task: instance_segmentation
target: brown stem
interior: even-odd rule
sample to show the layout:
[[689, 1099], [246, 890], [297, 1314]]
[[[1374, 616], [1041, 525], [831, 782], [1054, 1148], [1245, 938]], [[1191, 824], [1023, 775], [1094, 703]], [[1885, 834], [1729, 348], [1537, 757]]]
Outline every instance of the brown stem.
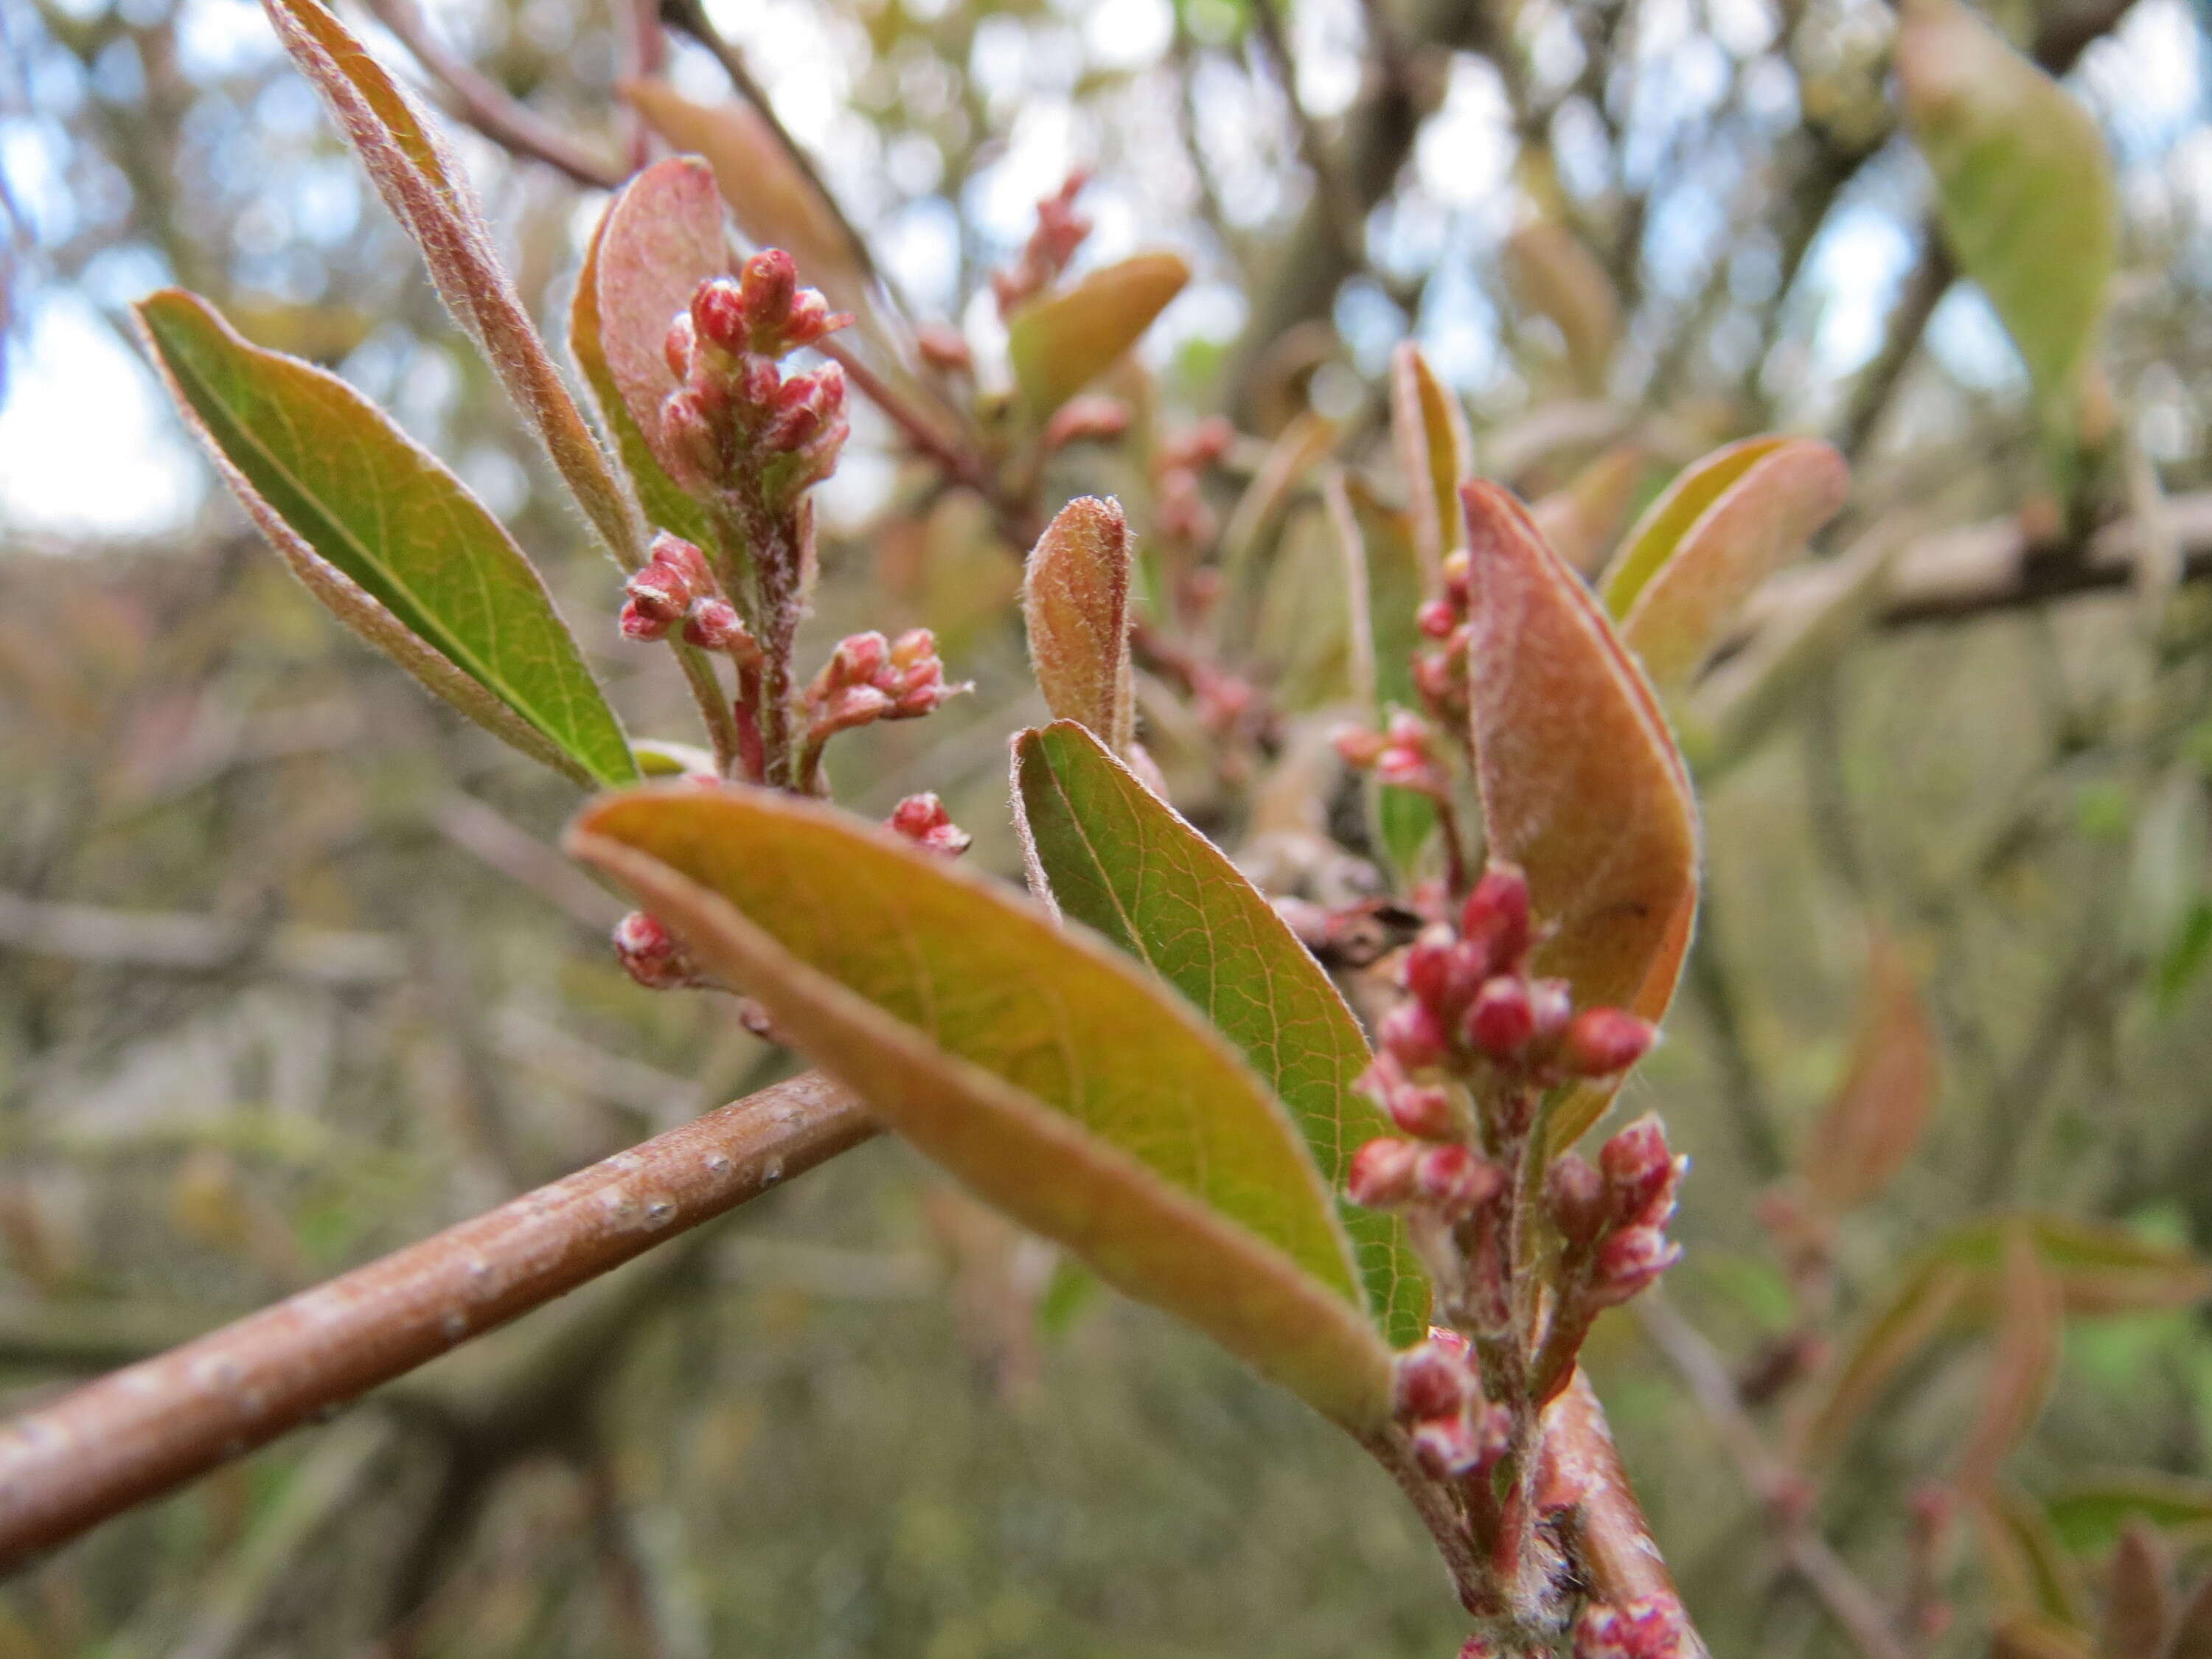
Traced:
[[541, 161], [586, 186], [611, 190], [622, 184], [628, 171], [576, 144], [563, 131], [514, 99], [442, 45], [411, 0], [362, 0], [367, 9], [407, 47], [415, 58], [446, 94], [456, 116], [512, 154]]
[[125, 1369], [0, 1426], [0, 1567], [57, 1544], [131, 1505], [166, 1492], [566, 1291], [874, 1135], [878, 1126], [844, 1089], [811, 1072], [751, 1095], [650, 1141], [151, 1360]]

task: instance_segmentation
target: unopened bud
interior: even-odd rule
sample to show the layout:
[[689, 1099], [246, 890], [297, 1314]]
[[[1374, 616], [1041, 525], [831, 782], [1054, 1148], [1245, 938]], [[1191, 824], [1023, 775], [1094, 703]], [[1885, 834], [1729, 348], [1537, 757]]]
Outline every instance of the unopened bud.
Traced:
[[1382, 734], [1361, 727], [1347, 726], [1338, 730], [1334, 735], [1333, 740], [1339, 756], [1346, 764], [1360, 769], [1372, 769], [1380, 759], [1387, 742]]
[[1626, 1071], [1648, 1053], [1656, 1038], [1656, 1028], [1647, 1021], [1618, 1009], [1601, 1007], [1585, 1010], [1573, 1018], [1565, 1032], [1560, 1048], [1560, 1060], [1569, 1072], [1583, 1078], [1605, 1078]]
[[1042, 447], [1052, 452], [1078, 441], [1108, 441], [1124, 434], [1131, 419], [1128, 406], [1118, 398], [1094, 394], [1073, 398], [1054, 413], [1042, 433]]
[[1661, 1224], [1670, 1212], [1680, 1169], [1668, 1145], [1663, 1127], [1656, 1115], [1648, 1113], [1608, 1139], [1600, 1152], [1600, 1164], [1605, 1176], [1615, 1218], [1624, 1224]]
[[685, 621], [684, 636], [689, 643], [709, 650], [722, 650], [752, 641], [733, 605], [716, 597], [698, 600]]
[[1370, 1208], [1387, 1208], [1406, 1203], [1413, 1194], [1415, 1170], [1421, 1150], [1413, 1143], [1389, 1138], [1379, 1138], [1365, 1143], [1354, 1155], [1346, 1175], [1346, 1194], [1354, 1204]]
[[1600, 1248], [1589, 1294], [1595, 1306], [1610, 1306], [1629, 1300], [1655, 1281], [1681, 1256], [1680, 1246], [1668, 1240], [1662, 1230], [1655, 1225], [1638, 1224], [1622, 1228], [1608, 1237]]
[[1547, 1212], [1561, 1237], [1571, 1246], [1586, 1249], [1596, 1242], [1608, 1218], [1607, 1197], [1603, 1178], [1598, 1170], [1579, 1154], [1569, 1152], [1554, 1161], [1546, 1174], [1545, 1199]]
[[915, 330], [915, 345], [924, 362], [942, 372], [965, 374], [973, 371], [973, 353], [964, 336], [957, 329], [944, 324], [927, 324]]
[[1432, 1146], [1419, 1152], [1413, 1176], [1413, 1193], [1417, 1200], [1454, 1218], [1468, 1216], [1497, 1196], [1505, 1183], [1499, 1168], [1462, 1144]]
[[679, 941], [655, 918], [641, 911], [633, 911], [622, 917], [612, 932], [611, 941], [618, 960], [635, 981], [651, 989], [666, 989], [699, 983], [702, 978], [694, 963]]
[[1377, 1033], [1380, 1046], [1407, 1073], [1416, 1073], [1437, 1065], [1444, 1056], [1448, 1044], [1444, 1029], [1427, 1006], [1419, 1000], [1407, 1000], [1395, 1007], [1381, 1020]]
[[738, 283], [728, 277], [714, 277], [701, 283], [693, 293], [688, 313], [695, 337], [725, 353], [734, 355], [745, 351], [748, 343], [746, 326], [746, 305]]
[[1424, 1342], [1396, 1356], [1393, 1373], [1393, 1413], [1401, 1422], [1412, 1423], [1459, 1415], [1475, 1389], [1475, 1381], [1464, 1354], [1432, 1342]]
[[1385, 1104], [1394, 1124], [1407, 1133], [1421, 1139], [1440, 1141], [1449, 1139], [1460, 1133], [1459, 1121], [1449, 1091], [1439, 1086], [1407, 1083], [1393, 1091]]
[[906, 797], [900, 801], [887, 821], [890, 828], [929, 851], [948, 857], [957, 857], [971, 845], [972, 837], [953, 823], [939, 797], [932, 792]]
[[1441, 641], [1449, 638], [1459, 624], [1459, 611], [1446, 600], [1432, 599], [1423, 604], [1417, 613], [1416, 622], [1419, 632], [1427, 639]]
[[1469, 1043], [1495, 1061], [1508, 1062], [1521, 1055], [1535, 1031], [1535, 1018], [1528, 981], [1517, 975], [1504, 974], [1492, 977], [1482, 985], [1469, 1006], [1464, 1024]]
[[1456, 938], [1449, 928], [1437, 924], [1424, 930], [1405, 953], [1401, 964], [1401, 984], [1413, 997], [1430, 1006], [1440, 1019], [1449, 1019], [1455, 1011], [1450, 1006], [1455, 975], [1454, 970]]
[[1515, 866], [1493, 862], [1478, 881], [1463, 905], [1461, 927], [1463, 938], [1485, 953], [1489, 974], [1509, 972], [1520, 967], [1531, 942], [1531, 901], [1526, 877]]
[[1688, 1659], [1691, 1650], [1686, 1618], [1678, 1601], [1669, 1595], [1643, 1598], [1617, 1606], [1594, 1604], [1586, 1608], [1576, 1623], [1571, 1659]]
[[1571, 1022], [1574, 1012], [1571, 988], [1568, 981], [1553, 976], [1529, 981], [1530, 1004], [1534, 1023], [1531, 1042], [1540, 1051], [1547, 1051], [1562, 1039]]

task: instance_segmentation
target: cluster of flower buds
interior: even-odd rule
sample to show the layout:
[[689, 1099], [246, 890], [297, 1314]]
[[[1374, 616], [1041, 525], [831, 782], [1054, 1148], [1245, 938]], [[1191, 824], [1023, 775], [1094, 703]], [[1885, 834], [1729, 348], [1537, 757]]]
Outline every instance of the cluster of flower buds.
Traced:
[[1406, 1428], [1416, 1460], [1435, 1479], [1454, 1479], [1489, 1471], [1504, 1455], [1510, 1443], [1513, 1422], [1508, 1410], [1486, 1399], [1470, 1346], [1459, 1334], [1442, 1328], [1432, 1330], [1429, 1340], [1396, 1356], [1393, 1376], [1392, 1409], [1395, 1419]]
[[646, 988], [657, 990], [714, 985], [714, 981], [659, 921], [641, 910], [626, 914], [612, 930], [611, 941], [618, 961], [634, 981]]
[[916, 628], [888, 642], [880, 632], [871, 631], [844, 637], [805, 693], [809, 743], [816, 747], [837, 732], [879, 720], [917, 718], [934, 711], [951, 697], [971, 689], [968, 683], [948, 684], [931, 630]]
[[1444, 559], [1440, 594], [1424, 602], [1417, 614], [1417, 628], [1426, 644], [1415, 651], [1411, 664], [1413, 679], [1425, 705], [1433, 717], [1453, 729], [1463, 729], [1469, 716], [1468, 655], [1469, 591], [1469, 556], [1466, 550], [1455, 550]]
[[696, 647], [728, 653], [744, 663], [758, 660], [758, 648], [734, 607], [722, 595], [708, 561], [696, 545], [663, 531], [653, 541], [647, 562], [628, 579], [619, 622], [624, 636], [637, 641], [659, 641], [680, 625], [683, 638]]
[[792, 258], [781, 249], [768, 249], [748, 258], [738, 278], [716, 277], [701, 283], [668, 335], [665, 349], [669, 367], [683, 384], [661, 407], [662, 431], [684, 485], [702, 494], [727, 490], [739, 477], [757, 477], [766, 491], [784, 504], [832, 471], [848, 431], [843, 371], [834, 362], [811, 372], [784, 376], [775, 360], [790, 352], [817, 343], [853, 319], [846, 313], [832, 313], [818, 291], [799, 288]]
[[1049, 288], [1058, 278], [1092, 228], [1091, 222], [1076, 214], [1074, 203], [1090, 179], [1088, 169], [1079, 168], [1070, 173], [1057, 192], [1037, 202], [1035, 226], [1020, 257], [1012, 266], [992, 273], [991, 282], [1000, 315], [1009, 315], [1023, 303]]
[[1449, 791], [1449, 781], [1437, 751], [1433, 730], [1419, 716], [1403, 709], [1393, 709], [1383, 730], [1379, 732], [1359, 727], [1346, 727], [1335, 733], [1336, 749], [1346, 763], [1360, 769], [1373, 769], [1380, 781], [1439, 800], [1445, 798]]
[[1155, 515], [1159, 533], [1171, 544], [1188, 552], [1211, 546], [1219, 532], [1218, 520], [1203, 495], [1202, 479], [1205, 472], [1219, 463], [1235, 441], [1235, 428], [1226, 418], [1214, 416], [1170, 437], [1160, 445], [1153, 461]]
[[1565, 1249], [1565, 1272], [1589, 1310], [1623, 1303], [1651, 1284], [1680, 1256], [1680, 1247], [1668, 1239], [1665, 1230], [1674, 1212], [1678, 1186], [1688, 1160], [1673, 1155], [1657, 1117], [1647, 1115], [1612, 1136], [1603, 1146], [1596, 1166], [1572, 1152], [1561, 1156], [1547, 1172], [1546, 1206]]
[[951, 859], [966, 852], [973, 838], [952, 821], [940, 799], [933, 792], [904, 797], [886, 821], [889, 828], [928, 851]]
[[1669, 1594], [1637, 1599], [1620, 1605], [1594, 1603], [1585, 1607], [1575, 1624], [1571, 1659], [1686, 1659], [1698, 1650], [1690, 1636], [1686, 1617], [1680, 1601]]

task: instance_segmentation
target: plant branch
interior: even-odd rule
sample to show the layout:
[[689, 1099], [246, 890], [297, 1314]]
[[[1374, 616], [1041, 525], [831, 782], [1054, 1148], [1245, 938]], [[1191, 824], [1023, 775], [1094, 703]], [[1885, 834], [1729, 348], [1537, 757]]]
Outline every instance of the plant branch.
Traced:
[[455, 116], [511, 153], [543, 161], [582, 185], [610, 191], [620, 185], [629, 170], [576, 144], [565, 131], [516, 100], [439, 41], [412, 0], [361, 0], [365, 8], [400, 41], [442, 90]]
[[1362, 262], [1361, 210], [1328, 149], [1321, 131], [1299, 95], [1296, 64], [1275, 0], [1252, 0], [1252, 15], [1256, 31], [1292, 118], [1300, 155], [1314, 181], [1316, 201], [1348, 268], [1356, 268]]
[[1784, 1559], [1866, 1659], [1911, 1659], [1893, 1626], [1889, 1613], [1843, 1559], [1802, 1519], [1803, 1481], [1771, 1451], [1743, 1407], [1724, 1363], [1701, 1335], [1662, 1295], [1653, 1291], [1633, 1304], [1646, 1338], [1678, 1374], [1753, 1493], [1778, 1523], [1778, 1544]]
[[481, 1216], [0, 1425], [0, 1566], [64, 1540], [127, 1507], [157, 1495], [546, 1302], [874, 1135], [878, 1127], [853, 1096], [812, 1072], [766, 1089]]

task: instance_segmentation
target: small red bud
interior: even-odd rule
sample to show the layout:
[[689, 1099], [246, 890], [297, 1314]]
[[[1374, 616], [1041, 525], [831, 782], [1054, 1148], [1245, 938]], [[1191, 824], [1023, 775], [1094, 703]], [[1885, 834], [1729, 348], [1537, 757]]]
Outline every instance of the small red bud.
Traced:
[[1547, 1050], [1562, 1038], [1571, 1022], [1573, 1012], [1572, 994], [1570, 982], [1561, 978], [1542, 978], [1529, 981], [1532, 1010], [1535, 1022], [1531, 1041], [1537, 1048]]
[[1493, 974], [1517, 969], [1529, 949], [1532, 931], [1530, 896], [1526, 877], [1515, 866], [1493, 862], [1477, 882], [1462, 909], [1462, 935], [1485, 951], [1489, 972]]
[[1425, 637], [1439, 641], [1447, 639], [1459, 624], [1459, 613], [1447, 600], [1432, 599], [1422, 604], [1417, 614], [1417, 628]]
[[1415, 1459], [1431, 1478], [1441, 1480], [1457, 1479], [1475, 1472], [1481, 1465], [1482, 1448], [1478, 1436], [1463, 1416], [1424, 1421], [1415, 1428], [1409, 1437]]
[[720, 598], [706, 598], [696, 602], [684, 624], [684, 636], [689, 643], [708, 650], [724, 650], [740, 642], [750, 643], [750, 637], [734, 607]]
[[744, 350], [748, 345], [746, 323], [748, 306], [738, 283], [725, 276], [704, 280], [693, 293], [688, 314], [696, 338], [733, 356]]
[[1424, 1140], [1442, 1141], [1451, 1139], [1460, 1133], [1460, 1125], [1449, 1091], [1442, 1087], [1407, 1083], [1392, 1092], [1385, 1104], [1394, 1124], [1406, 1133]]
[[1570, 1073], [1584, 1078], [1605, 1078], [1625, 1072], [1642, 1059], [1656, 1041], [1656, 1028], [1650, 1023], [1619, 1009], [1601, 1007], [1585, 1010], [1574, 1017], [1565, 1033], [1559, 1058]]
[[1118, 398], [1093, 394], [1073, 398], [1054, 413], [1048, 422], [1041, 440], [1046, 451], [1055, 451], [1077, 441], [1107, 441], [1122, 435], [1132, 418], [1128, 406]]
[[1400, 1421], [1408, 1423], [1458, 1416], [1474, 1389], [1474, 1380], [1463, 1353], [1426, 1341], [1395, 1356], [1393, 1379], [1393, 1412]]
[[1665, 1595], [1643, 1598], [1618, 1606], [1593, 1604], [1584, 1609], [1573, 1631], [1572, 1659], [1687, 1659], [1692, 1650], [1685, 1615], [1676, 1598]]
[[1413, 1176], [1414, 1196], [1454, 1218], [1468, 1215], [1495, 1197], [1504, 1188], [1504, 1176], [1499, 1168], [1462, 1144], [1432, 1146], [1419, 1152]]
[[1668, 1145], [1662, 1124], [1656, 1115], [1648, 1113], [1608, 1139], [1600, 1152], [1600, 1162], [1609, 1191], [1615, 1218], [1625, 1224], [1656, 1224], [1664, 1221], [1680, 1172]]
[[701, 983], [699, 972], [684, 946], [656, 918], [639, 910], [628, 913], [615, 927], [611, 937], [613, 947], [623, 967], [636, 982], [651, 989], [665, 989]]
[[1445, 599], [1460, 611], [1466, 611], [1470, 593], [1470, 556], [1467, 549], [1456, 549], [1446, 556], [1442, 568], [1443, 591]]
[[1597, 1242], [1608, 1218], [1604, 1181], [1598, 1170], [1578, 1154], [1570, 1152], [1559, 1158], [1547, 1171], [1545, 1199], [1547, 1213], [1563, 1239], [1574, 1247], [1587, 1248]]
[[1366, 1143], [1356, 1152], [1347, 1172], [1346, 1190], [1351, 1201], [1365, 1208], [1389, 1208], [1406, 1202], [1413, 1194], [1414, 1175], [1420, 1149], [1412, 1142], [1380, 1137]]
[[903, 798], [886, 821], [890, 828], [929, 851], [956, 858], [971, 844], [972, 837], [953, 823], [939, 797], [931, 792]]
[[1380, 759], [1388, 741], [1382, 734], [1358, 726], [1345, 726], [1334, 733], [1334, 742], [1339, 756], [1347, 765], [1362, 769], [1374, 768]]
[[672, 374], [681, 383], [688, 380], [696, 345], [696, 332], [689, 311], [678, 315], [665, 337], [663, 346], [664, 358]]
[[650, 609], [641, 605], [636, 599], [626, 599], [618, 615], [618, 626], [624, 638], [640, 641], [654, 641], [665, 638], [670, 630], [671, 623], [657, 607]]
[[1681, 1248], [1668, 1240], [1659, 1226], [1639, 1224], [1623, 1228], [1608, 1237], [1600, 1248], [1589, 1295], [1595, 1304], [1602, 1307], [1624, 1303], [1655, 1282], [1681, 1255]]
[[1516, 975], [1498, 975], [1484, 982], [1468, 1009], [1464, 1025], [1469, 1043], [1494, 1060], [1504, 1062], [1519, 1057], [1535, 1032], [1535, 1018], [1528, 981]]
[[1408, 1000], [1397, 1005], [1381, 1020], [1377, 1032], [1380, 1046], [1407, 1073], [1416, 1073], [1434, 1066], [1444, 1057], [1447, 1046], [1446, 1031], [1426, 1005], [1417, 1000]]
[[915, 344], [925, 362], [943, 372], [964, 374], [973, 372], [973, 353], [966, 338], [957, 328], [939, 322], [921, 325], [915, 332]]

